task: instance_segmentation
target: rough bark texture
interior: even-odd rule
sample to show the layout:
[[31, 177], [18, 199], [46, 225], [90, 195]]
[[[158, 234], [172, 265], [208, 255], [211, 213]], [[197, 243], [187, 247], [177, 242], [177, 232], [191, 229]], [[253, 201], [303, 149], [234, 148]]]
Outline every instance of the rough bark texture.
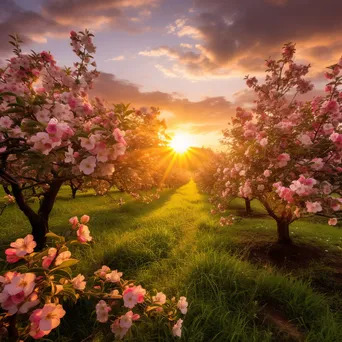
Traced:
[[278, 239], [278, 243], [283, 244], [291, 244], [292, 242], [289, 232], [289, 223], [285, 221], [277, 221], [277, 227]]

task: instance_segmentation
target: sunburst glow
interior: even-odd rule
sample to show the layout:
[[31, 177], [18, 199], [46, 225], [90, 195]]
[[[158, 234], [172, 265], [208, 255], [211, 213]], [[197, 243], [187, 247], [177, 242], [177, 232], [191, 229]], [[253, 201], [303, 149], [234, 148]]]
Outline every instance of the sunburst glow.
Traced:
[[185, 153], [190, 147], [193, 143], [192, 138], [189, 134], [183, 133], [176, 133], [174, 137], [172, 139], [170, 143], [170, 146], [175, 152], [180, 153]]

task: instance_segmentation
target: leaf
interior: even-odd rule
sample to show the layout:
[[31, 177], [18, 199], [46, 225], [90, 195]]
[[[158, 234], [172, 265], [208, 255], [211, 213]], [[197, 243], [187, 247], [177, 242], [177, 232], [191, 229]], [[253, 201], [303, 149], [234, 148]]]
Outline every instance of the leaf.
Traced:
[[41, 267], [34, 267], [29, 269], [28, 268], [29, 273], [34, 273], [38, 276], [43, 275], [45, 275], [46, 271], [47, 270]]
[[58, 235], [52, 232], [48, 232], [45, 236], [48, 238], [52, 238], [57, 239], [63, 241], [65, 240], [64, 237]]
[[49, 272], [49, 274], [53, 274], [55, 277], [56, 278], [60, 279], [63, 278], [71, 279], [72, 277], [71, 269], [70, 268], [58, 269], [55, 268]]
[[58, 266], [52, 269], [51, 270], [49, 273], [50, 274], [54, 272], [55, 270], [59, 270], [65, 268], [70, 267], [78, 263], [80, 261], [77, 259], [68, 259]]

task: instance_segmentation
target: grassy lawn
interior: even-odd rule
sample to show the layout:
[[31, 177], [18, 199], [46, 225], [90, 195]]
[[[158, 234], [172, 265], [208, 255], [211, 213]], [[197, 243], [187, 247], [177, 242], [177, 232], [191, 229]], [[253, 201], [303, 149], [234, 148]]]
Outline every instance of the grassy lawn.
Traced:
[[[118, 192], [112, 192], [109, 196], [99, 197], [90, 192], [78, 194], [75, 200], [70, 199], [70, 188], [63, 188], [51, 216], [50, 228], [57, 233], [66, 227], [71, 216], [86, 214], [91, 216], [89, 227], [96, 243], [94, 247], [81, 249], [74, 253], [81, 259], [78, 271], [89, 276], [103, 264], [123, 272], [125, 278], [135, 279], [149, 290], [158, 289], [170, 296], [186, 295], [190, 304], [188, 313], [185, 318], [182, 341], [261, 341], [320, 341], [335, 342], [342, 341], [342, 228], [328, 226], [325, 219], [316, 218], [294, 222], [290, 228], [295, 245], [287, 251], [273, 244], [276, 239], [275, 222], [267, 217], [258, 203], [251, 202], [254, 213], [252, 217], [244, 217], [242, 201], [231, 202], [231, 212], [242, 215], [242, 219], [230, 227], [219, 227], [218, 218], [210, 215], [210, 206], [205, 195], [198, 194], [195, 183], [191, 182], [179, 189], [164, 191], [159, 199], [149, 204], [139, 203]], [[67, 313], [58, 331], [48, 336], [53, 341], [81, 341], [92, 335], [94, 326], [88, 318], [95, 306], [81, 302]], [[27, 221], [14, 204], [5, 209], [0, 219], [1, 257], [8, 243], [27, 234], [30, 230]], [[135, 341], [174, 341], [165, 327], [156, 324], [148, 327], [136, 324]], [[113, 341], [113, 335], [104, 330], [87, 341]], [[123, 196], [127, 202], [120, 208], [114, 201]]]

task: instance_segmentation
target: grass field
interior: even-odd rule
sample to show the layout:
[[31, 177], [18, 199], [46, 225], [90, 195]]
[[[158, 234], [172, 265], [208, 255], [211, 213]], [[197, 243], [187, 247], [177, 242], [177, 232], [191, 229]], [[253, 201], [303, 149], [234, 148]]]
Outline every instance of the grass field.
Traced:
[[[188, 313], [185, 318], [182, 341], [261, 341], [318, 341], [337, 342], [342, 341], [342, 227], [331, 227], [320, 219], [301, 220], [293, 223], [291, 233], [296, 245], [287, 251], [274, 245], [276, 237], [275, 223], [267, 217], [258, 203], [251, 202], [254, 212], [252, 217], [244, 217], [242, 201], [234, 201], [231, 205], [231, 212], [241, 215], [241, 220], [230, 227], [218, 226], [218, 218], [209, 215], [210, 206], [205, 195], [199, 194], [193, 181], [178, 189], [164, 191], [160, 199], [148, 204], [139, 203], [118, 192], [112, 192], [109, 196], [99, 197], [89, 193], [80, 193], [75, 200], [70, 199], [70, 190], [63, 187], [51, 216], [50, 227], [56, 234], [66, 227], [71, 216], [86, 214], [92, 216], [89, 225], [95, 244], [93, 248], [84, 248], [76, 253], [81, 260], [77, 271], [90, 275], [103, 264], [124, 272], [124, 277], [134, 279], [150, 290], [157, 289], [170, 296], [186, 295], [190, 304]], [[113, 341], [113, 335], [103, 332], [93, 336], [94, 325], [88, 318], [93, 309], [89, 304], [81, 303], [67, 314], [57, 332], [48, 336], [53, 341], [81, 341], [91, 336], [87, 341]], [[30, 230], [27, 221], [15, 205], [10, 205], [0, 217], [1, 256], [10, 241], [27, 234]], [[157, 323], [148, 327], [136, 324], [135, 338], [130, 341], [170, 341], [174, 340], [164, 327], [160, 327]], [[114, 200], [123, 196], [128, 203], [119, 208]]]

